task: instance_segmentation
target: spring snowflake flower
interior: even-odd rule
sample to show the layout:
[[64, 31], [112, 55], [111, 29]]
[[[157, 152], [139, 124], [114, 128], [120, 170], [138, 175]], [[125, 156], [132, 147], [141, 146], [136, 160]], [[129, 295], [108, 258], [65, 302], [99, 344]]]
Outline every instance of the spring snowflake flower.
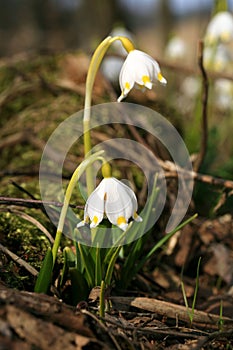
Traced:
[[122, 67], [119, 78], [120, 87], [122, 92], [120, 97], [118, 98], [118, 102], [122, 101], [127, 95], [136, 83], [141, 88], [145, 87], [151, 90], [153, 83], [157, 80], [163, 84], [167, 83], [166, 79], [162, 76], [160, 68], [158, 62], [151, 57], [147, 54], [139, 50], [133, 50], [129, 52], [129, 53]]
[[84, 219], [82, 222], [78, 223], [77, 227], [81, 227], [90, 220], [90, 228], [93, 228], [99, 225], [99, 224], [103, 219], [105, 214], [111, 223], [117, 226], [124, 231], [127, 229], [128, 224], [128, 220], [132, 217], [136, 221], [141, 223], [142, 219], [136, 212], [137, 210], [137, 200], [135, 195], [131, 188], [126, 185], [120, 181], [113, 177], [108, 177], [103, 179], [97, 187], [91, 194], [88, 199], [85, 206], [84, 213]]
[[233, 38], [233, 17], [230, 12], [224, 11], [220, 12], [218, 12], [211, 20], [208, 25], [206, 31], [206, 43], [209, 44], [213, 44], [219, 41], [225, 43], [230, 42]]

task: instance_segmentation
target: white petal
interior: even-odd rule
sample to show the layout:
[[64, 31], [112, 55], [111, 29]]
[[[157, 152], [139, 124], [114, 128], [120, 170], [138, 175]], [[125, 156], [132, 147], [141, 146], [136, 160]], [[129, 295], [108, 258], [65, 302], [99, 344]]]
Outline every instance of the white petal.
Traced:
[[123, 224], [125, 223], [123, 223], [117, 226], [124, 231], [126, 231], [126, 230], [128, 227], [128, 223]]
[[138, 222], [142, 222], [143, 221], [142, 217], [141, 217], [136, 213], [134, 213], [133, 217], [134, 221]]
[[127, 95], [122, 94], [118, 97], [117, 102], [121, 102], [126, 96]]
[[167, 80], [162, 76], [163, 77], [159, 79], [160, 83], [164, 84], [165, 86], [167, 84]]
[[153, 85], [151, 82], [146, 82], [145, 85], [145, 87], [151, 90]]
[[85, 206], [84, 213], [84, 222], [86, 217], [90, 217], [91, 223], [90, 227], [95, 227], [102, 221], [104, 214], [104, 184], [101, 182], [97, 188], [92, 192], [87, 201]]
[[107, 190], [107, 196], [105, 204], [105, 212], [110, 222], [117, 225], [117, 220], [122, 217], [128, 222], [128, 220], [133, 214], [137, 209], [137, 202], [136, 197], [133, 191], [127, 186], [120, 181], [114, 178], [111, 178], [111, 183]]
[[119, 78], [120, 85], [122, 93], [120, 97], [118, 98], [118, 102], [122, 101], [122, 100], [129, 92], [133, 87], [135, 83], [140, 86], [144, 86], [150, 90], [154, 81], [159, 80], [162, 84], [166, 84], [166, 79], [162, 76], [160, 72], [160, 68], [158, 62], [154, 60], [151, 56], [139, 50], [132, 50], [128, 55], [122, 67]]
[[75, 226], [78, 228], [85, 226], [85, 221], [83, 221], [85, 220], [81, 221]]

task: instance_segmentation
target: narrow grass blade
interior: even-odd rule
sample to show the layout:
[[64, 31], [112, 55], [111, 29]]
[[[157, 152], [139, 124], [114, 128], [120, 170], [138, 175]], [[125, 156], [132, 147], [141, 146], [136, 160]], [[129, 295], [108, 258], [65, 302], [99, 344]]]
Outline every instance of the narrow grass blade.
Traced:
[[102, 270], [101, 257], [100, 253], [101, 249], [102, 248], [96, 247], [95, 252], [96, 253], [95, 256], [95, 284], [96, 286], [100, 286], [102, 279]]
[[100, 296], [100, 302], [99, 313], [101, 318], [103, 319], [105, 316], [105, 283], [102, 279], [101, 283]]
[[195, 307], [196, 303], [197, 295], [199, 287], [199, 272], [200, 270], [201, 256], [198, 261], [197, 270], [196, 281], [194, 293], [192, 305], [192, 318], [191, 323], [192, 323]]
[[118, 246], [115, 251], [112, 255], [108, 266], [104, 281], [105, 281], [106, 286], [110, 286], [112, 278], [112, 276], [116, 260], [119, 255], [120, 251], [122, 247], [120, 246]]
[[78, 242], [78, 247], [80, 255], [80, 258], [81, 262], [85, 269], [86, 279], [88, 284], [90, 288], [94, 287], [94, 281], [95, 283], [94, 275], [95, 267], [94, 269], [94, 264], [92, 263], [92, 259], [90, 259], [90, 254], [87, 254], [87, 253], [83, 245], [79, 243]]
[[148, 259], [160, 248], [178, 231], [188, 224], [190, 222], [197, 217], [197, 214], [194, 215], [179, 225], [173, 230], [169, 233], [164, 236], [146, 255], [139, 263], [136, 267], [134, 271], [134, 273], [139, 271]]
[[69, 268], [74, 267], [75, 267], [76, 258], [74, 253], [73, 252], [69, 247], [65, 247], [63, 251], [63, 255], [64, 261], [62, 270], [61, 274], [60, 285], [62, 287], [64, 285], [67, 278], [69, 272]]
[[72, 301], [72, 305], [77, 305], [77, 303], [83, 300], [87, 300], [90, 291], [90, 287], [89, 287], [84, 275], [76, 268], [70, 268], [69, 271], [69, 273], [71, 281], [71, 289]]
[[43, 262], [37, 279], [36, 282], [34, 290], [37, 293], [47, 293], [49, 289], [49, 287], [51, 283], [53, 267], [53, 257], [51, 248], [48, 248], [48, 249]]

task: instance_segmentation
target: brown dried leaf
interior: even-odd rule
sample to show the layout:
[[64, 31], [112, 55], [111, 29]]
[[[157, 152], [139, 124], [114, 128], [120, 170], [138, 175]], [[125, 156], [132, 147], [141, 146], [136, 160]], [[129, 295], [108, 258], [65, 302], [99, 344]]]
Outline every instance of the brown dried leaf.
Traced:
[[210, 248], [213, 254], [213, 255], [210, 259], [205, 265], [204, 267], [204, 271], [211, 275], [215, 275], [219, 276], [228, 284], [232, 283], [233, 277], [233, 257], [231, 256], [231, 252], [229, 248], [228, 248], [224, 245], [220, 243], [218, 244], [213, 244]]

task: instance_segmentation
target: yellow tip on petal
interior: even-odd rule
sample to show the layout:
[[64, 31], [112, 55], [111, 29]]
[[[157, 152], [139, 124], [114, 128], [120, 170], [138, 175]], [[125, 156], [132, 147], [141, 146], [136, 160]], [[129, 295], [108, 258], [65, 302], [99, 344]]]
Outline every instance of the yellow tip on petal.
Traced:
[[126, 82], [124, 88], [124, 90], [129, 91], [130, 89], [130, 83], [128, 82]]
[[152, 89], [152, 83], [149, 76], [143, 76], [142, 79], [143, 85], [149, 89]]
[[118, 97], [117, 102], [120, 102], [126, 97], [122, 94]]
[[127, 81], [124, 85], [124, 87], [122, 93], [118, 99], [116, 100], [119, 102], [121, 102], [127, 95], [131, 89], [130, 83], [128, 82]]
[[97, 226], [99, 222], [99, 220], [97, 216], [94, 216], [90, 225], [90, 228], [93, 228]]
[[159, 72], [157, 76], [157, 77], [160, 82], [160, 83], [165, 84], [167, 84], [167, 80], [163, 77], [161, 73]]
[[125, 218], [121, 216], [119, 218], [118, 216], [117, 222], [117, 226], [119, 227], [124, 231], [127, 229], [128, 225], [128, 224]]
[[89, 217], [87, 216], [83, 219], [85, 220], [80, 221], [76, 226], [78, 228], [85, 226], [85, 224], [87, 224], [89, 220]]
[[136, 222], [141, 222], [144, 220], [135, 212], [134, 211], [133, 218]]
[[78, 228], [83, 227], [85, 225], [85, 221], [83, 221], [85, 220], [81, 221], [75, 226]]
[[120, 216], [119, 218], [118, 216], [117, 223], [118, 227], [119, 226], [123, 223], [125, 224], [126, 223], [126, 219], [122, 216]]

